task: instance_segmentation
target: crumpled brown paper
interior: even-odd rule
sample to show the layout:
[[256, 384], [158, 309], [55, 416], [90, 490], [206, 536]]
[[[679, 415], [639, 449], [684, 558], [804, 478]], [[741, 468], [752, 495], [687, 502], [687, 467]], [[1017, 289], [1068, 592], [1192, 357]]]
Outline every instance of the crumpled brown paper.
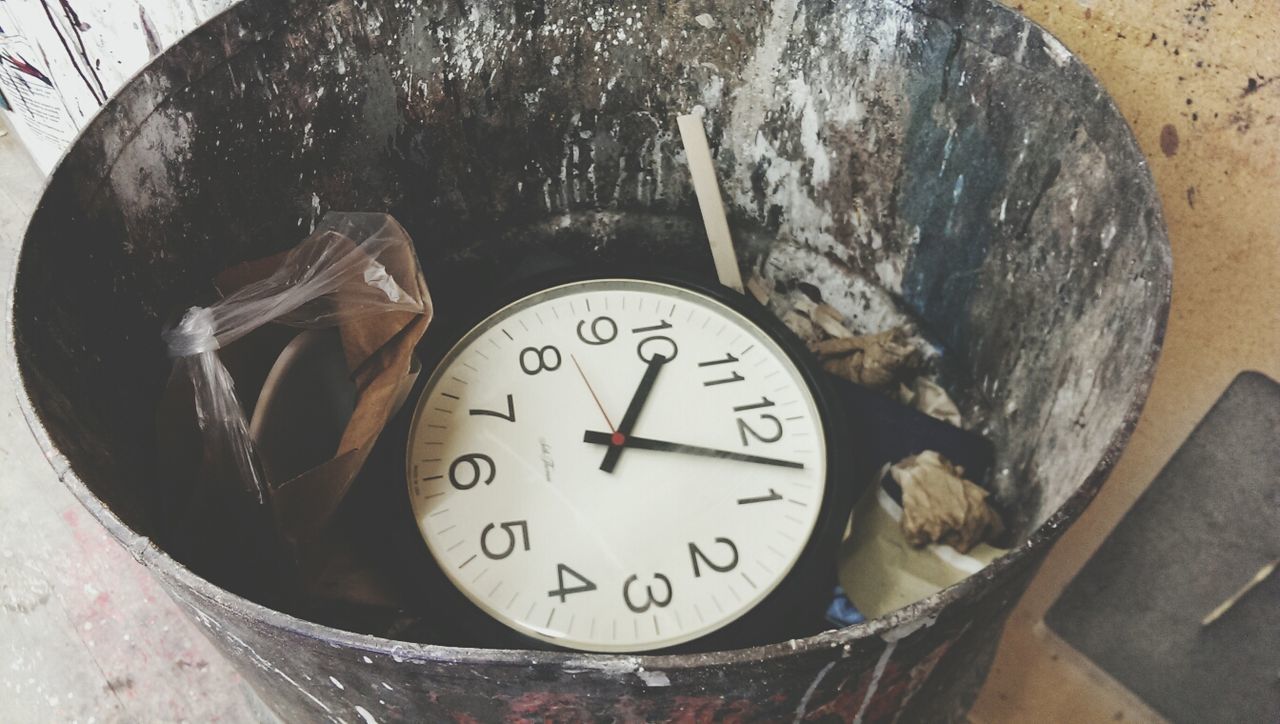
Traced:
[[[389, 420], [409, 378], [414, 349], [421, 339], [431, 319], [430, 308], [424, 313], [390, 311], [365, 316], [337, 325], [356, 394], [355, 408], [333, 457], [308, 471], [284, 481], [268, 480], [275, 515], [283, 535], [291, 541], [303, 541], [317, 535], [345, 497], [353, 480], [367, 458], [378, 436]], [[425, 281], [411, 246], [406, 245], [385, 253], [380, 258], [392, 277], [419, 299], [429, 299]], [[287, 252], [235, 266], [218, 275], [215, 286], [225, 295], [267, 277], [278, 268]], [[349, 248], [355, 243], [345, 238], [337, 243]]]
[[896, 327], [877, 334], [841, 337], [811, 343], [811, 349], [823, 362], [824, 369], [859, 384], [878, 389], [884, 389], [905, 376], [919, 369], [922, 363], [921, 353], [909, 340], [907, 328]]
[[828, 304], [824, 303], [814, 306], [809, 314], [814, 324], [830, 337], [837, 338], [849, 338], [855, 336], [845, 325], [843, 315], [836, 309]]
[[905, 404], [910, 405], [930, 416], [948, 423], [956, 427], [963, 427], [963, 420], [958, 408], [954, 402], [942, 387], [926, 377], [918, 377], [909, 385], [899, 383], [898, 394], [899, 400]]
[[[165, 334], [177, 362], [157, 412], [160, 479], [166, 483], [159, 511], [173, 550], [210, 580], [261, 600], [291, 595], [323, 566], [323, 535], [404, 393], [414, 365], [413, 352], [431, 320], [431, 300], [410, 238], [394, 219], [385, 214], [335, 213], [325, 216], [317, 232], [290, 251], [231, 267], [214, 280], [224, 299], [206, 308], [192, 308], [179, 326]], [[273, 320], [304, 328], [336, 328], [355, 393], [354, 409], [331, 456], [288, 480], [265, 480], [251, 448], [248, 481], [245, 464], [224, 446], [212, 445], [210, 432], [217, 423], [199, 403], [200, 369], [178, 363], [214, 357], [235, 388], [219, 383], [231, 402], [220, 410], [238, 419], [253, 409], [269, 370], [291, 335]], [[188, 323], [202, 314], [211, 321], [206, 332]], [[247, 434], [243, 422], [222, 428]]]
[[851, 330], [844, 315], [830, 304], [819, 302], [801, 288], [780, 286], [756, 271], [746, 282], [746, 289], [759, 303], [772, 309], [789, 329], [802, 339], [818, 357], [827, 372], [861, 385], [877, 389], [933, 417], [963, 428], [963, 420], [958, 408], [945, 390], [929, 377], [928, 344], [911, 324], [902, 324], [874, 334], [858, 334]]
[[987, 502], [988, 491], [962, 477], [964, 472], [934, 451], [927, 451], [901, 461], [890, 468], [890, 473], [902, 490], [902, 532], [909, 543], [917, 547], [932, 543], [949, 545], [964, 554], [978, 543], [998, 536], [1004, 529], [1001, 519]]

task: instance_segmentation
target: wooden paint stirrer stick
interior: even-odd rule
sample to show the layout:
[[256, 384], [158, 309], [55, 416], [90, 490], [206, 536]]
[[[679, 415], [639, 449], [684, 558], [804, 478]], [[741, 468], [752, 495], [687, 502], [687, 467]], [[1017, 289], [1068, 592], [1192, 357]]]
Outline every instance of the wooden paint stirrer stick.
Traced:
[[717, 274], [721, 284], [742, 293], [744, 288], [729, 228], [701, 115], [688, 114], [679, 116], [677, 120], [693, 184], [710, 245]]

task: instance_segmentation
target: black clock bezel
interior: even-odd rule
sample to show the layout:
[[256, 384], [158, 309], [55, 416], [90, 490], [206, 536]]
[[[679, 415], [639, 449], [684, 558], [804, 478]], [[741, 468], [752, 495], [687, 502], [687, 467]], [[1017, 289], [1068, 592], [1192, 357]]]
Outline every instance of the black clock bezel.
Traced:
[[[418, 350], [424, 369], [405, 407], [408, 424], [396, 427], [402, 434], [400, 461], [406, 460], [409, 432], [422, 395], [437, 366], [471, 330], [508, 305], [551, 288], [584, 281], [629, 280], [673, 285], [707, 297], [736, 311], [774, 340], [795, 366], [811, 394], [820, 419], [827, 455], [827, 466], [822, 509], [799, 557], [772, 592], [737, 618], [700, 637], [665, 648], [644, 650], [646, 654], [717, 650], [769, 643], [809, 635], [826, 628], [823, 618], [836, 578], [836, 553], [856, 496], [855, 468], [845, 412], [829, 382], [806, 347], [773, 313], [750, 297], [727, 288], [712, 279], [660, 268], [620, 269], [597, 266], [579, 266], [536, 274], [513, 282], [478, 281], [446, 287], [445, 295], [436, 297], [437, 316]], [[586, 650], [552, 644], [526, 635], [483, 611], [452, 583], [430, 551], [414, 519], [406, 485], [401, 487], [404, 509], [421, 550], [411, 558], [430, 561], [428, 586], [439, 606], [437, 614], [456, 620], [458, 626], [440, 626], [462, 636], [448, 643], [462, 645], [564, 650], [587, 653]]]

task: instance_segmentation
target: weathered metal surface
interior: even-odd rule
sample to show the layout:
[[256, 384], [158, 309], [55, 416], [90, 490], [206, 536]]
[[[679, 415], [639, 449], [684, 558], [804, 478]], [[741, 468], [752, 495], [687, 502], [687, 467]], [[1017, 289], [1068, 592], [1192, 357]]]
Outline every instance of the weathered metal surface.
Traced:
[[[986, 2], [835, 3], [788, 0], [721, 7], [649, 2], [623, 7], [576, 2], [406, 3], [247, 0], [171, 49], [108, 104], [56, 171], [26, 238], [14, 302], [15, 345], [33, 427], [74, 491], [197, 619], [282, 715], [291, 719], [547, 716], [816, 718], [957, 719], [976, 693], [1005, 617], [1050, 543], [1090, 500], [1128, 435], [1148, 387], [1168, 306], [1170, 264], [1163, 224], [1148, 172], [1127, 127], [1091, 76], [1059, 43], [1017, 15]], [[834, 305], [869, 326], [887, 315], [913, 315], [941, 348], [962, 406], [998, 444], [997, 491], [1019, 537], [1018, 548], [981, 574], [889, 617], [809, 639], [743, 651], [675, 657], [598, 656], [441, 648], [344, 633], [270, 611], [208, 584], [151, 544], [156, 492], [179, 482], [155, 480], [153, 408], [167, 367], [157, 335], [163, 319], [204, 293], [218, 268], [296, 243], [325, 209], [388, 209], [413, 233], [430, 278], [443, 282], [461, 270], [485, 268], [536, 246], [568, 256], [705, 262], [673, 117], [695, 106], [704, 107], [729, 212], [753, 262], [778, 279], [808, 278]]]

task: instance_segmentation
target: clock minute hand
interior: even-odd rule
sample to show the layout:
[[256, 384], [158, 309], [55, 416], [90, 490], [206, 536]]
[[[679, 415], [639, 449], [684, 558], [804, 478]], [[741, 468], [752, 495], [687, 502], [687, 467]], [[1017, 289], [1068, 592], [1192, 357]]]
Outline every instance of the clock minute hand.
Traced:
[[[621, 446], [639, 449], [680, 453], [777, 466], [796, 469], [804, 469], [803, 463], [684, 444], [631, 436], [627, 436]], [[610, 433], [595, 431], [586, 431], [583, 438], [584, 442], [596, 444], [612, 445], [612, 437]]]
[[599, 469], [606, 472], [612, 473], [622, 452], [627, 437], [635, 425], [656, 380], [658, 373], [668, 360], [664, 355], [654, 355], [649, 361], [643, 376], [615, 432], [607, 442], [610, 446], [605, 455]]

